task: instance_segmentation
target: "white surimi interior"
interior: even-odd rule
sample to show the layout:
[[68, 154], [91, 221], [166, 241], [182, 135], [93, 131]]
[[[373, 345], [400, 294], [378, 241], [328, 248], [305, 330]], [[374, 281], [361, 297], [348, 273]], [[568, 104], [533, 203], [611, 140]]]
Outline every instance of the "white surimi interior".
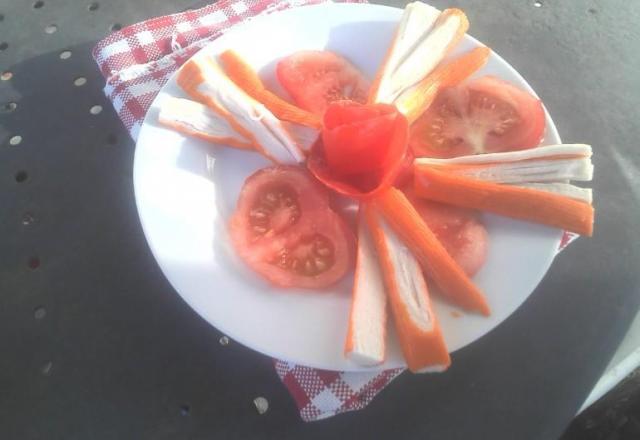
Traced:
[[556, 144], [516, 151], [497, 153], [491, 153], [463, 156], [447, 159], [423, 158], [417, 158], [416, 162], [420, 164], [446, 165], [455, 164], [471, 164], [504, 163], [535, 159], [541, 159], [556, 156], [565, 156], [588, 157], [592, 157], [592, 149], [590, 145], [584, 144]]
[[201, 133], [207, 136], [218, 138], [234, 138], [241, 142], [250, 143], [250, 141], [236, 132], [224, 118], [217, 114], [206, 106], [200, 103], [187, 99], [171, 97], [167, 97], [163, 103], [159, 113], [159, 121], [170, 126], [179, 126], [192, 133]]
[[[402, 90], [397, 90], [395, 76], [396, 72], [400, 71], [406, 76], [406, 68], [402, 66], [406, 63], [410, 64], [417, 62], [412, 60], [412, 55], [432, 30], [440, 14], [439, 10], [420, 2], [415, 2], [407, 5], [400, 22], [391, 53], [387, 59], [377, 93], [375, 101], [379, 102], [392, 103]], [[424, 77], [429, 71], [421, 65], [418, 71], [414, 72], [414, 76], [420, 76], [410, 84], [406, 83], [401, 84], [403, 90], [409, 87]]]
[[431, 315], [431, 308], [429, 302], [427, 287], [422, 270], [417, 260], [382, 217], [378, 215], [378, 220], [386, 238], [385, 244], [395, 271], [395, 276], [401, 300], [405, 305], [414, 324], [422, 331], [430, 331], [433, 327], [433, 319]]
[[356, 278], [354, 284], [358, 290], [358, 294], [354, 296], [354, 301], [352, 314], [353, 336], [353, 351], [346, 353], [348, 358], [363, 366], [372, 366], [383, 362], [385, 358], [385, 349], [387, 301], [384, 282], [372, 238], [365, 221], [361, 217], [358, 222], [358, 241]]
[[442, 169], [447, 172], [463, 177], [472, 178], [495, 183], [551, 182], [575, 180], [576, 181], [590, 181], [593, 177], [593, 167], [590, 158], [580, 157], [581, 158], [569, 159], [529, 160], [525, 161], [489, 164], [485, 166], [462, 167], [458, 166], [444, 167], [435, 165], [434, 169]]
[[395, 100], [405, 91], [413, 86], [433, 71], [445, 56], [450, 45], [456, 35], [461, 24], [459, 15], [451, 14], [437, 21], [435, 25], [427, 37], [423, 39], [420, 43], [409, 56], [399, 67], [391, 78], [392, 90], [391, 98]]
[[290, 135], [299, 147], [305, 152], [309, 152], [319, 136], [319, 130], [314, 128], [291, 122], [285, 121], [281, 121], [285, 129]]

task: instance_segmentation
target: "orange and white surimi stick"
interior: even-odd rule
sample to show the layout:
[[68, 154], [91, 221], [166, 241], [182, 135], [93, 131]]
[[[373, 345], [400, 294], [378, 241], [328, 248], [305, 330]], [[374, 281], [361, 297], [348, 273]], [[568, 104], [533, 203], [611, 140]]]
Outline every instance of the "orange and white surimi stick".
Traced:
[[222, 117], [204, 105], [197, 102], [181, 98], [167, 97], [163, 102], [159, 114], [159, 122], [164, 125], [184, 134], [196, 137], [212, 143], [231, 146], [240, 149], [255, 150], [250, 140], [237, 133], [231, 125]]
[[415, 168], [414, 178], [415, 192], [417, 196], [458, 206], [490, 212], [508, 217], [546, 225], [563, 229], [582, 235], [591, 236], [593, 233], [594, 209], [589, 203], [546, 191], [510, 185], [498, 184], [470, 178], [457, 176], [451, 173], [440, 171], [425, 166]]
[[405, 91], [415, 85], [433, 71], [451, 49], [457, 45], [468, 29], [469, 23], [465, 13], [458, 9], [447, 9], [441, 13], [437, 9], [420, 2], [415, 2], [407, 5], [390, 49], [373, 84], [369, 99], [370, 102], [392, 103]]
[[451, 362], [437, 318], [433, 311], [426, 282], [420, 264], [385, 221], [372, 206], [366, 206], [365, 214], [377, 251], [394, 319], [393, 319], [401, 348], [409, 369], [413, 372], [434, 372], [446, 370]]
[[[486, 316], [490, 315], [490, 308], [484, 295], [476, 286], [449, 254], [401, 190], [394, 188], [389, 188], [376, 197], [373, 202], [375, 207], [391, 228], [409, 248], [417, 260], [439, 287], [442, 294], [456, 304], [468, 310], [478, 312]], [[448, 190], [440, 188], [444, 195], [448, 195]]]
[[178, 85], [191, 97], [201, 102], [226, 119], [231, 126], [242, 136], [251, 140], [257, 150], [275, 162], [282, 164], [291, 164], [304, 162], [305, 158], [303, 151], [284, 127], [281, 121], [274, 116], [265, 106], [248, 95], [229, 79], [220, 68], [212, 59], [204, 57], [197, 57], [191, 59], [184, 64], [178, 73], [177, 78]]
[[590, 145], [580, 144], [545, 146], [527, 150], [499, 153], [492, 153], [480, 155], [464, 156], [448, 159], [417, 158], [414, 162], [414, 167], [419, 171], [426, 167], [433, 170], [445, 172], [457, 176], [489, 182], [517, 186], [551, 192], [591, 203], [592, 195], [590, 189], [577, 187], [566, 182], [573, 180], [578, 181], [590, 181], [593, 177], [593, 165], [591, 161], [592, 151]]
[[376, 251], [370, 231], [366, 221], [363, 202], [359, 208], [358, 221], [358, 243], [355, 273], [349, 322], [344, 352], [347, 358], [362, 366], [373, 366], [384, 362], [386, 345], [387, 303], [384, 280]]

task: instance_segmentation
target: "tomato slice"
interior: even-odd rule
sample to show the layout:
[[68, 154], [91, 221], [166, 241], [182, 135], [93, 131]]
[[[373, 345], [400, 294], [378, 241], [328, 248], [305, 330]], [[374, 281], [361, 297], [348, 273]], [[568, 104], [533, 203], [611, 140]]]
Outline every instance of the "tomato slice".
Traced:
[[344, 195], [359, 198], [368, 198], [392, 184], [402, 167], [407, 149], [408, 123], [405, 117], [393, 106], [385, 104], [362, 105], [348, 101], [339, 101], [333, 103], [328, 107], [324, 117], [325, 122], [320, 140], [313, 146], [306, 165], [318, 179], [330, 188]]
[[240, 194], [236, 210], [230, 220], [230, 235], [234, 246], [240, 257], [256, 272], [271, 283], [281, 287], [321, 288], [333, 284], [345, 275], [351, 266], [355, 247], [353, 234], [343, 219], [329, 207], [329, 197], [327, 191], [314, 180], [304, 168], [292, 166], [278, 166], [259, 170], [247, 179]]
[[416, 156], [447, 158], [465, 155], [526, 149], [536, 147], [543, 138], [546, 123], [545, 112], [540, 100], [528, 93], [498, 78], [487, 76], [458, 86], [443, 89], [429, 108], [411, 127], [410, 147]]
[[481, 222], [477, 211], [431, 201], [415, 197], [409, 187], [404, 190], [407, 196], [423, 219], [443, 245], [447, 251], [469, 277], [475, 275], [486, 262], [488, 250], [488, 234], [485, 227]]
[[276, 72], [279, 82], [299, 107], [321, 116], [331, 102], [346, 99], [364, 103], [367, 98], [370, 84], [360, 71], [344, 58], [331, 51], [299, 51], [279, 61], [276, 68]]

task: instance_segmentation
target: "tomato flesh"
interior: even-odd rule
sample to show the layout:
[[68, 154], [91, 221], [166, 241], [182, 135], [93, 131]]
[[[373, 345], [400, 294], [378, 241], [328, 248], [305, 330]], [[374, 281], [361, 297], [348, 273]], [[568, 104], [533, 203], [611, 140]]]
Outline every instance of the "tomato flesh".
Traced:
[[480, 270], [486, 261], [488, 250], [488, 234], [476, 211], [435, 202], [415, 197], [408, 187], [405, 192], [417, 211], [445, 248], [467, 275], [473, 276]]
[[532, 148], [538, 145], [543, 138], [545, 127], [545, 113], [540, 100], [504, 81], [493, 77], [483, 77], [462, 85], [443, 89], [430, 107], [412, 126], [410, 144], [413, 153], [417, 156], [448, 158], [464, 155], [517, 150]]
[[233, 245], [241, 258], [256, 272], [271, 283], [281, 287], [321, 288], [337, 282], [350, 268], [355, 247], [353, 234], [340, 216], [330, 208], [328, 194], [302, 167], [279, 166], [260, 170], [246, 180], [230, 223], [230, 233]]
[[321, 116], [331, 102], [339, 100], [350, 100], [363, 103], [366, 101], [370, 84], [358, 69], [344, 58], [331, 51], [299, 51], [279, 61], [276, 68], [277, 79], [299, 107]]

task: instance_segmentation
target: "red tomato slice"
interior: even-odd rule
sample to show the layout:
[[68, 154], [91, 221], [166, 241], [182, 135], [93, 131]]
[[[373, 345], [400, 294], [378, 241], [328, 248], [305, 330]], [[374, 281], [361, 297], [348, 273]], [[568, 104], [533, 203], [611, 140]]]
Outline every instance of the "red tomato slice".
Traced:
[[236, 210], [230, 220], [230, 235], [235, 248], [241, 258], [256, 272], [273, 284], [282, 287], [322, 288], [337, 282], [350, 269], [354, 254], [354, 236], [342, 218], [329, 207], [328, 193], [302, 167], [278, 166], [259, 170], [247, 179], [240, 194]]
[[488, 233], [479, 219], [477, 211], [430, 201], [413, 196], [411, 190], [407, 188], [405, 192], [418, 212], [443, 245], [447, 251], [469, 277], [475, 275], [485, 263], [488, 250]]
[[330, 104], [324, 118], [325, 122], [320, 140], [313, 146], [306, 165], [318, 179], [330, 188], [344, 195], [359, 198], [368, 198], [392, 184], [402, 168], [407, 149], [408, 123], [405, 117], [393, 106], [385, 104], [363, 105], [346, 101], [341, 101]]
[[495, 77], [487, 76], [459, 86], [443, 89], [429, 108], [411, 127], [410, 147], [416, 156], [447, 158], [465, 155], [526, 149], [536, 147], [543, 138], [546, 120], [544, 111], [541, 101], [527, 92]]
[[279, 82], [298, 106], [318, 115], [322, 116], [328, 104], [334, 101], [347, 99], [362, 103], [366, 102], [370, 84], [357, 68], [344, 58], [331, 51], [299, 51], [285, 58], [278, 62], [276, 72]]

